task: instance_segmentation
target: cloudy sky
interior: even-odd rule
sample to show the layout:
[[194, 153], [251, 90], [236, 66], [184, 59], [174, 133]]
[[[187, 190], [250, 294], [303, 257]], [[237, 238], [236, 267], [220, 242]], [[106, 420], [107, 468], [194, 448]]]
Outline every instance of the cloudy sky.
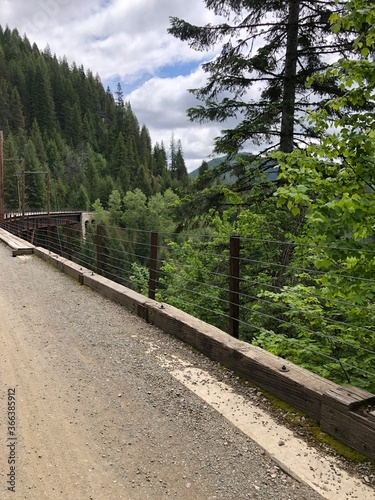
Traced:
[[75, 62], [99, 74], [104, 86], [115, 90], [118, 82], [122, 85], [126, 100], [130, 102], [133, 110], [140, 122], [148, 127], [153, 143], [163, 141], [168, 146], [173, 132], [176, 140], [181, 138], [186, 165], [189, 171], [200, 166], [202, 160], [209, 160], [213, 147], [213, 140], [220, 132], [220, 127], [215, 124], [201, 125], [189, 121], [186, 116], [186, 109], [198, 103], [187, 89], [201, 87], [206, 77], [200, 67], [201, 63], [212, 58], [216, 54], [196, 52], [190, 49], [187, 44], [176, 39], [167, 33], [170, 15], [198, 25], [218, 22], [213, 14], [205, 8], [203, 0], [79, 0], [2, 0], [0, 10], [2, 26], [8, 25], [11, 29], [17, 28], [22, 36], [25, 32], [30, 40], [43, 50], [48, 44], [57, 57], [66, 56], [70, 63]]

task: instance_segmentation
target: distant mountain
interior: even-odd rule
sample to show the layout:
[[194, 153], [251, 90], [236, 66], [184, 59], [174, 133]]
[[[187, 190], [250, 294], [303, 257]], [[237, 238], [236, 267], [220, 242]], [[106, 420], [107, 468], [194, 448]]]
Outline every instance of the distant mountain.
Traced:
[[229, 184], [234, 183], [244, 171], [250, 171], [257, 167], [261, 166], [261, 172], [268, 172], [268, 180], [276, 183], [278, 175], [278, 170], [274, 161], [270, 160], [263, 160], [256, 157], [250, 153], [240, 153], [241, 162], [235, 159], [230, 160], [227, 166], [225, 165], [228, 159], [228, 156], [224, 156], [212, 159], [208, 162], [204, 162], [205, 168], [200, 167], [189, 173], [190, 180], [193, 181], [199, 176], [202, 170], [207, 171], [216, 169], [218, 170], [216, 179]]
[[[223, 164], [227, 157], [227, 156], [217, 158], [213, 159], [206, 163], [210, 171], [212, 169]], [[200, 167], [189, 173], [189, 177], [192, 182], [200, 173], [201, 167]]]

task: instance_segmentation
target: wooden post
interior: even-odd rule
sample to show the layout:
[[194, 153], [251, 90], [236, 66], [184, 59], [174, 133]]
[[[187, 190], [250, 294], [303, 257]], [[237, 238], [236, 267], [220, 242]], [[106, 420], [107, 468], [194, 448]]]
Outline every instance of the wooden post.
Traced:
[[51, 205], [50, 201], [51, 197], [51, 176], [49, 170], [47, 173], [47, 209], [48, 217], [50, 217]]
[[4, 167], [3, 146], [3, 139], [4, 141], [3, 131], [0, 131], [0, 227], [3, 226], [4, 222], [4, 204], [5, 206], [4, 197]]
[[149, 285], [148, 298], [155, 300], [156, 288], [157, 264], [158, 240], [158, 231], [152, 231], [151, 234], [150, 257], [149, 272]]
[[97, 272], [98, 274], [102, 274], [103, 267], [102, 252], [102, 236], [103, 230], [102, 232], [103, 227], [100, 223], [97, 226]]
[[[22, 185], [22, 225], [24, 225], [24, 227], [26, 223], [25, 220], [25, 161], [22, 157], [21, 161], [21, 165]], [[21, 236], [21, 232], [20, 229], [21, 225], [19, 223], [18, 226], [18, 236]]]
[[48, 220], [47, 224], [48, 232], [48, 248], [50, 252], [51, 250], [51, 228], [50, 209], [50, 172], [48, 172], [47, 175], [47, 214]]
[[21, 161], [22, 177], [22, 217], [24, 221], [25, 215], [25, 161], [22, 157]]
[[239, 338], [239, 313], [240, 297], [239, 293], [240, 275], [240, 236], [232, 236], [230, 239], [230, 268], [229, 291], [229, 334], [235, 338]]
[[67, 222], [66, 227], [66, 242], [67, 254], [67, 258], [70, 260], [72, 260], [72, 256], [71, 239], [71, 234], [72, 234], [70, 222]]

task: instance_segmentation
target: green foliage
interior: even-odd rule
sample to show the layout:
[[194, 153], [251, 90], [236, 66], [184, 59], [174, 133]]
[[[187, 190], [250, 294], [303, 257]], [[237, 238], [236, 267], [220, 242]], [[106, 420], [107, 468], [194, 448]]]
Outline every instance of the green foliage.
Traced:
[[215, 141], [215, 152], [236, 155], [244, 146], [249, 147], [249, 143], [255, 144], [258, 150], [266, 151], [269, 146], [289, 152], [300, 139], [304, 140], [316, 134], [299, 119], [312, 98], [315, 102], [325, 101], [329, 95], [334, 95], [339, 91], [334, 77], [327, 82], [314, 82], [308, 90], [305, 85], [307, 79], [328, 65], [328, 61], [352, 51], [350, 41], [356, 34], [339, 30], [329, 33], [329, 14], [341, 12], [346, 2], [339, 0], [328, 0], [324, 2], [308, 1], [303, 2], [271, 0], [267, 1], [251, 0], [205, 0], [206, 7], [219, 17], [217, 21], [200, 27], [172, 16], [169, 33], [187, 43], [195, 50], [204, 51], [219, 47], [220, 53], [202, 66], [207, 75], [207, 81], [202, 87], [190, 90], [203, 104], [188, 109], [189, 118], [200, 123], [214, 121], [222, 124], [230, 120], [235, 123], [234, 127], [224, 129]]
[[[302, 97], [310, 91], [320, 96], [334, 89], [319, 109], [311, 110], [304, 122], [299, 114], [298, 121], [308, 136], [315, 135], [315, 141], [290, 154], [275, 153], [270, 158], [238, 155], [229, 167], [236, 172], [235, 181], [212, 183], [213, 176], [203, 163], [200, 177], [192, 188], [188, 185], [181, 144], [172, 139], [169, 158], [163, 143], [152, 146], [147, 127], [140, 127], [129, 103], [124, 103], [120, 85], [114, 98], [90, 72], [32, 48], [14, 32], [0, 30], [0, 89], [4, 98], [0, 103], [0, 126], [6, 130], [5, 154], [25, 157], [28, 170], [51, 171], [53, 198], [60, 207], [70, 204], [95, 211], [95, 222], [88, 225], [85, 241], [74, 240], [73, 249], [82, 264], [97, 269], [97, 224], [102, 224], [102, 274], [147, 295], [150, 231], [159, 231], [157, 299], [169, 303], [227, 331], [228, 325], [228, 285], [229, 237], [234, 234], [241, 237], [241, 337], [337, 382], [355, 384], [374, 392], [375, 248], [374, 238], [375, 218], [374, 180], [375, 168], [375, 121], [373, 112], [375, 89], [374, 53], [375, 7], [364, 0], [352, 0], [340, 14], [341, 2], [305, 2], [303, 12], [320, 19], [318, 27], [302, 23], [298, 43], [303, 59], [296, 76], [296, 90], [304, 106], [308, 104]], [[216, 148], [233, 154], [246, 140], [271, 139], [282, 116], [284, 68], [277, 59], [285, 33], [286, 18], [291, 2], [233, 2], [219, 0], [206, 3], [215, 13], [239, 16], [248, 11], [246, 27], [223, 24], [210, 28], [195, 27], [173, 19], [173, 33], [200, 49], [231, 38], [218, 58], [204, 66], [211, 76], [205, 88], [193, 91], [206, 105], [189, 111], [192, 119], [221, 121], [234, 116], [241, 118], [233, 131], [224, 131]], [[326, 66], [316, 45], [327, 37], [329, 21], [335, 34], [333, 40], [346, 42], [353, 36], [356, 55], [339, 61], [319, 73], [317, 69]], [[278, 15], [281, 23], [269, 24], [257, 54], [247, 53], [246, 42], [256, 41], [255, 27], [272, 12]], [[28, 203], [45, 203], [45, 174], [34, 174], [28, 181]], [[246, 102], [244, 90], [269, 73], [278, 77], [264, 86], [260, 103]], [[6, 182], [6, 201], [18, 204], [17, 183]], [[276, 161], [280, 170], [278, 189], [268, 176]], [[19, 176], [19, 164], [6, 164], [6, 175]], [[27, 93], [37, 99], [47, 98], [38, 114]], [[331, 43], [321, 51], [351, 48]], [[173, 190], [187, 188], [182, 200]], [[218, 167], [220, 179], [228, 166]], [[328, 21], [330, 7], [333, 13]]]
[[224, 311], [227, 298], [226, 287], [222, 288], [223, 281], [220, 275], [227, 260], [223, 254], [215, 254], [217, 246], [213, 243], [189, 239], [182, 243], [170, 242], [168, 256], [162, 265], [160, 283], [164, 287], [157, 295], [158, 300], [166, 302], [207, 322], [226, 330], [227, 322]]
[[122, 204], [121, 195], [119, 191], [117, 190], [113, 190], [109, 197], [108, 203], [108, 207], [111, 218], [112, 223], [115, 225], [119, 225], [122, 217]]
[[37, 156], [36, 150], [33, 142], [29, 139], [24, 150], [24, 157], [27, 168], [25, 178], [26, 189], [25, 189], [28, 206], [34, 209], [46, 209], [46, 178], [47, 180], [46, 172], [43, 168]]
[[10, 132], [5, 139], [4, 146], [4, 157], [7, 158], [12, 159], [12, 161], [4, 161], [4, 186], [5, 206], [10, 207], [15, 207], [21, 209], [21, 166], [20, 162], [16, 160], [18, 157], [18, 147], [14, 135]]
[[375, 355], [373, 351], [374, 341], [374, 335], [371, 331], [371, 326], [368, 322], [374, 320], [374, 311], [369, 315], [364, 310], [358, 315], [359, 311], [355, 305], [345, 304], [330, 300], [324, 293], [319, 286], [308, 286], [301, 284], [284, 287], [281, 292], [264, 292], [259, 295], [260, 300], [254, 311], [260, 310], [277, 319], [277, 330], [273, 331], [262, 326], [253, 343], [277, 355], [290, 360], [322, 376], [341, 383], [356, 385], [370, 390], [374, 389], [373, 379], [366, 374], [362, 370], [375, 374], [374, 365]]
[[134, 290], [146, 296], [148, 295], [148, 290], [149, 270], [147, 267], [143, 266], [136, 262], [132, 262], [131, 269], [132, 273], [129, 278], [129, 280]]
[[[340, 94], [327, 102], [325, 108], [309, 113], [308, 122], [322, 139], [288, 155], [277, 153], [272, 156], [280, 163], [282, 184], [276, 194], [279, 206], [285, 206], [295, 214], [301, 211], [305, 214], [304, 230], [297, 242], [308, 248], [307, 253], [295, 253], [295, 264], [301, 267], [307, 265], [317, 271], [308, 277], [303, 274], [296, 275], [297, 285], [284, 287], [280, 292], [263, 294], [270, 302], [268, 306], [272, 314], [282, 319], [281, 331], [264, 330], [257, 337], [258, 344], [335, 380], [352, 383], [374, 391], [375, 334], [373, 327], [375, 314], [374, 299], [375, 266], [374, 259], [375, 197], [374, 193], [375, 163], [374, 104], [375, 86], [373, 53], [375, 48], [374, 28], [375, 6], [359, 0], [347, 3], [348, 10], [341, 16], [335, 13], [332, 17], [333, 29], [358, 30], [355, 46], [358, 53], [356, 57], [340, 60], [330, 68], [315, 77], [315, 81], [323, 82], [335, 77], [341, 90]], [[318, 360], [308, 352], [319, 351], [322, 359]]]
[[107, 202], [108, 210], [105, 209], [99, 199], [95, 200], [92, 207], [95, 212], [93, 222], [89, 224], [86, 238], [82, 245], [81, 252], [81, 259], [82, 263], [87, 259], [93, 269], [96, 269], [97, 224], [102, 225], [102, 251], [103, 275], [127, 286], [131, 286], [138, 291], [147, 295], [148, 289], [148, 268], [150, 252], [150, 230], [160, 230], [159, 241], [160, 248], [159, 259], [163, 259], [165, 254], [164, 241], [167, 237], [166, 231], [174, 231], [175, 225], [170, 210], [171, 206], [178, 201], [178, 196], [169, 189], [162, 195], [158, 193], [148, 199], [138, 188], [133, 191], [128, 191], [123, 198], [118, 190], [112, 191]]
[[94, 210], [94, 221], [98, 224], [108, 224], [110, 219], [110, 214], [104, 209], [100, 200], [101, 199], [97, 199], [92, 205], [92, 209]]
[[[5, 131], [5, 141], [11, 133], [17, 143], [17, 158], [26, 157], [26, 171], [34, 170], [36, 166], [28, 141], [32, 142], [41, 171], [51, 171], [51, 208], [85, 208], [98, 198], [106, 203], [112, 190], [118, 190], [121, 194], [139, 188], [148, 196], [164, 191], [172, 184], [166, 153], [162, 146], [153, 148], [149, 132], [144, 124], [141, 129], [128, 101], [124, 104], [122, 89], [118, 84], [115, 100], [110, 90], [105, 91], [98, 76], [74, 63], [70, 66], [65, 58], [59, 59], [48, 50], [40, 51], [36, 45], [31, 46], [27, 37], [21, 38], [18, 32], [8, 28], [0, 29], [0, 130]], [[5, 178], [6, 209], [17, 208], [19, 204], [12, 180]], [[41, 191], [41, 186], [32, 194], [35, 178], [28, 187], [28, 208], [42, 208], [45, 203], [45, 194], [40, 200], [36, 200]], [[178, 172], [173, 179], [174, 189], [185, 185], [187, 177], [181, 169], [185, 165], [180, 147], [177, 168]], [[9, 176], [15, 173], [9, 169]]]
[[[287, 227], [290, 228], [290, 216], [283, 210], [276, 210], [274, 200], [257, 198], [256, 189], [246, 198], [226, 188], [224, 191], [226, 210], [211, 209], [205, 214], [195, 218], [194, 228], [189, 228], [190, 237], [185, 237], [184, 232], [176, 239], [169, 241], [168, 248], [161, 269], [162, 277], [160, 281], [162, 286], [159, 292], [159, 299], [170, 303], [226, 331], [228, 330], [228, 290], [229, 240], [231, 235], [241, 236], [241, 254], [244, 258], [241, 270], [242, 294], [255, 303], [257, 294], [276, 279], [278, 268], [267, 264], [277, 262], [281, 257], [280, 247], [271, 242], [277, 238], [284, 238]], [[252, 339], [255, 330], [242, 325], [241, 330], [242, 338]], [[247, 323], [245, 315], [241, 318]]]

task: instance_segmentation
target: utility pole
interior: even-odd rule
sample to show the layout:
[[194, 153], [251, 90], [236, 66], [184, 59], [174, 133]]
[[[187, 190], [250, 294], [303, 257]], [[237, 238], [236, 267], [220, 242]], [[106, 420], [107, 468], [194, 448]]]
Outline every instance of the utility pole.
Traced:
[[21, 163], [22, 173], [21, 172], [22, 180], [22, 215], [23, 221], [25, 218], [25, 161], [22, 157]]
[[4, 167], [3, 146], [3, 139], [4, 141], [3, 131], [0, 131], [0, 228], [4, 223]]

